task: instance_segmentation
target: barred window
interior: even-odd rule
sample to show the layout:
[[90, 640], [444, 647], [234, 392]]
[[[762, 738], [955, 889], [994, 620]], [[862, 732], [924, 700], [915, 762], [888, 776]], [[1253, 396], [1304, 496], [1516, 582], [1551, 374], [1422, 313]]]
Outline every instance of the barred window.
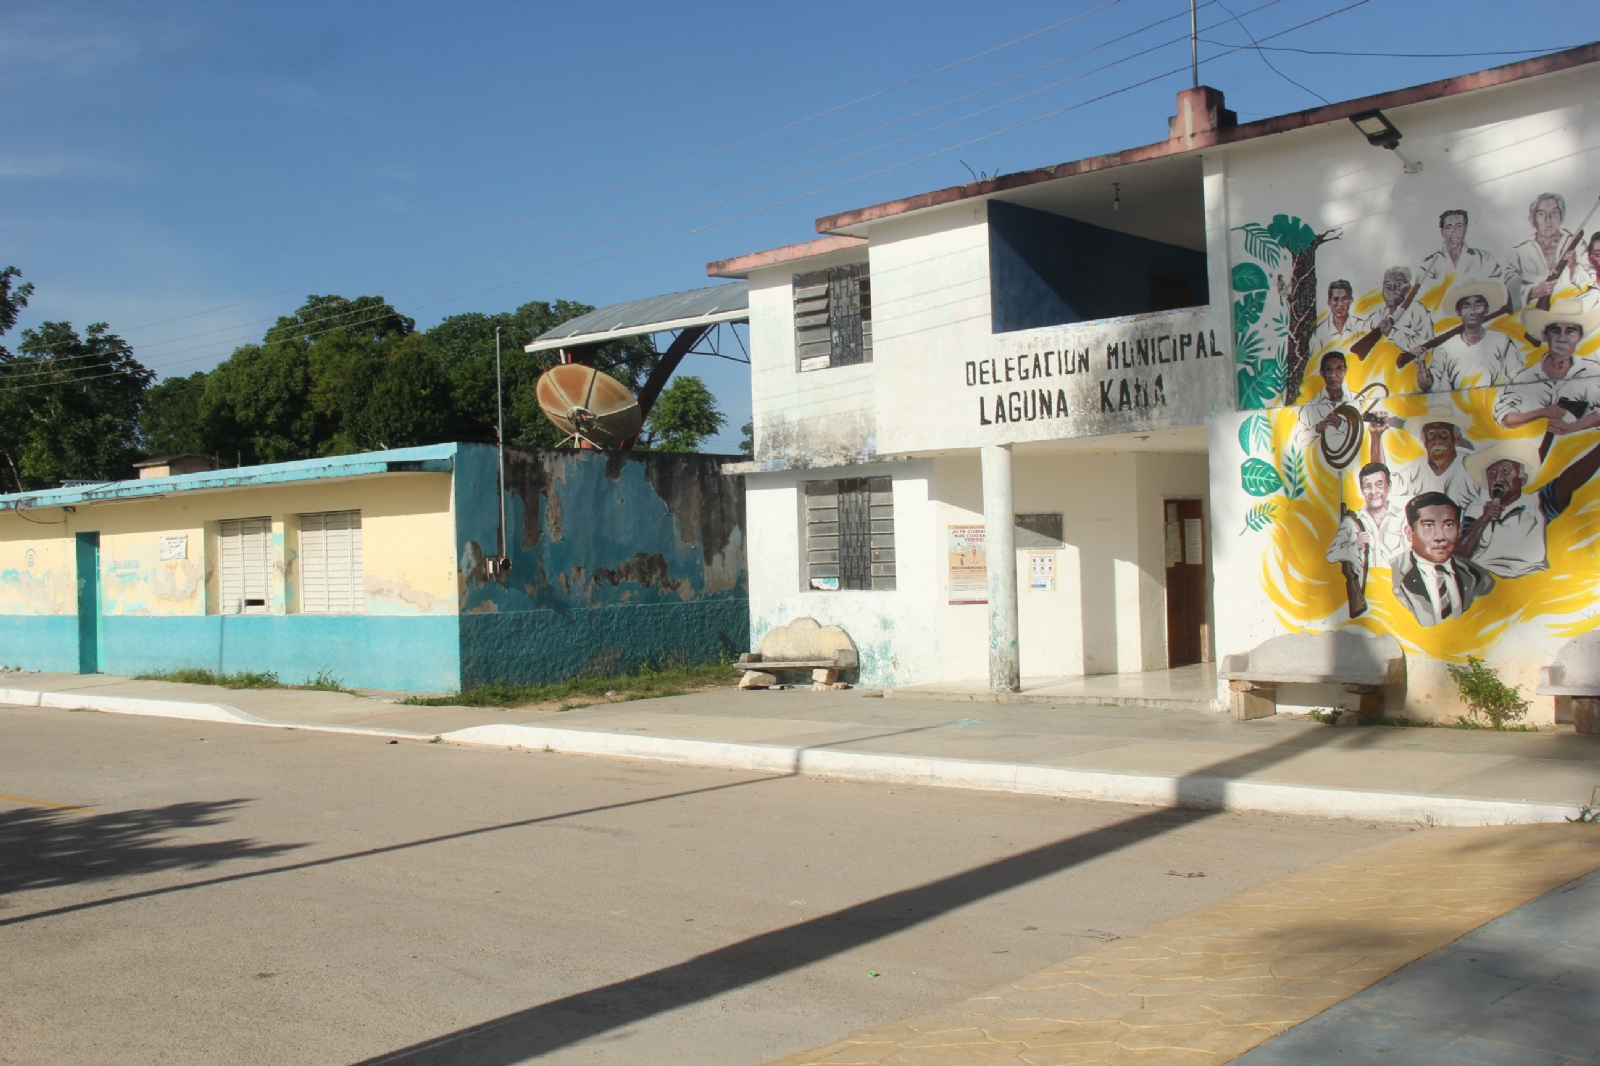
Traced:
[[870, 280], [866, 263], [794, 276], [794, 312], [796, 349], [799, 369], [805, 371], [872, 361], [872, 324]]
[[896, 586], [893, 503], [891, 478], [877, 477], [805, 482], [806, 589], [826, 591], [851, 590], [894, 590]]

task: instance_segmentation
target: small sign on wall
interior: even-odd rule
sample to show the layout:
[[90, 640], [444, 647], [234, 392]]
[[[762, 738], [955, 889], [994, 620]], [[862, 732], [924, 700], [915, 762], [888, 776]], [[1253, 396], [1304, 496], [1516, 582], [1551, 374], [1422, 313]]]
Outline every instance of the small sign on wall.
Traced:
[[985, 527], [981, 525], [948, 526], [949, 604], [986, 604], [988, 587], [985, 542]]
[[1184, 522], [1184, 561], [1189, 565], [1203, 565], [1203, 547], [1202, 520], [1198, 518], [1186, 518]]
[[160, 540], [159, 557], [161, 561], [183, 560], [187, 558], [187, 535], [177, 535], [173, 536], [162, 536]]
[[1056, 551], [1029, 551], [1029, 592], [1054, 592], [1056, 587]]

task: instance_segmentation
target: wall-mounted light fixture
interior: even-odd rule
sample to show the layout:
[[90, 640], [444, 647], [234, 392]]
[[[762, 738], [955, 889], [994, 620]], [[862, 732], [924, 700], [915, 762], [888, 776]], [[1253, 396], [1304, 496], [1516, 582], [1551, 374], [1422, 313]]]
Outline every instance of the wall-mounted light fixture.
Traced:
[[1402, 162], [1405, 174], [1413, 174], [1420, 172], [1423, 168], [1422, 162], [1409, 159], [1399, 148], [1402, 135], [1396, 126], [1379, 110], [1371, 110], [1351, 116], [1350, 120], [1363, 134], [1371, 145], [1393, 151]]

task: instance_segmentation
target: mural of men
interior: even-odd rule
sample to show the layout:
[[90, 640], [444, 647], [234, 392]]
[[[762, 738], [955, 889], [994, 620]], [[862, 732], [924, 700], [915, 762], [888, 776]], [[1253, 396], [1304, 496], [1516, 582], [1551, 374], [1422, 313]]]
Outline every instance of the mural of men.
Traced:
[[[1562, 195], [1554, 192], [1542, 192], [1534, 199], [1529, 210], [1529, 221], [1533, 229], [1533, 235], [1514, 247], [1504, 272], [1506, 282], [1514, 299], [1533, 304], [1562, 286], [1562, 278], [1550, 279], [1561, 253], [1573, 236], [1563, 227], [1567, 203]], [[1589, 282], [1587, 270], [1568, 259], [1568, 269], [1572, 275], [1571, 283], [1581, 288]]]
[[1589, 281], [1578, 296], [1585, 311], [1590, 311], [1600, 308], [1600, 233], [1595, 233], [1587, 242], [1585, 259]]
[[1392, 569], [1395, 597], [1411, 611], [1421, 625], [1432, 626], [1464, 614], [1476, 600], [1494, 589], [1495, 578], [1479, 565], [1458, 556], [1457, 548], [1460, 537], [1460, 509], [1450, 497], [1440, 492], [1424, 492], [1406, 503], [1405, 514], [1410, 549]]
[[1434, 331], [1431, 314], [1416, 298], [1404, 307], [1405, 298], [1412, 284], [1412, 273], [1408, 267], [1396, 266], [1386, 270], [1382, 284], [1383, 304], [1368, 315], [1362, 324], [1363, 332], [1378, 330], [1403, 351], [1421, 354], [1424, 342], [1432, 337]]
[[1350, 314], [1354, 299], [1353, 288], [1349, 281], [1341, 279], [1330, 283], [1327, 289], [1328, 312], [1314, 329], [1311, 340], [1311, 351], [1320, 352], [1333, 347], [1344, 349], [1363, 333], [1360, 321]]
[[[1443, 247], [1428, 256], [1420, 266], [1419, 279], [1425, 292], [1442, 287], [1448, 289], [1477, 282], [1501, 282], [1503, 269], [1493, 255], [1480, 249], [1467, 247], [1468, 211], [1452, 207], [1439, 216], [1439, 228]], [[1447, 313], [1451, 306], [1447, 300], [1440, 305]]]
[[[1405, 425], [1419, 440], [1425, 450], [1424, 455], [1393, 470], [1391, 494], [1398, 504], [1429, 493], [1442, 493], [1458, 503], [1459, 509], [1470, 510], [1483, 496], [1484, 490], [1467, 471], [1460, 457], [1460, 447], [1473, 448], [1464, 435], [1471, 421], [1455, 405], [1449, 395], [1437, 394], [1430, 397], [1427, 412], [1416, 419], [1407, 419]], [[1385, 462], [1383, 436], [1387, 426], [1374, 426], [1372, 433], [1372, 462]], [[1410, 427], [1420, 424], [1420, 432]]]
[[1338, 564], [1345, 575], [1350, 617], [1357, 617], [1366, 610], [1365, 590], [1368, 572], [1372, 566], [1388, 567], [1408, 549], [1404, 511], [1390, 499], [1391, 476], [1387, 467], [1380, 463], [1369, 463], [1359, 471], [1358, 482], [1364, 502], [1363, 509], [1351, 512], [1341, 507], [1341, 520], [1326, 553], [1327, 561]]
[[1514, 376], [1495, 402], [1495, 418], [1506, 428], [1517, 428], [1542, 418], [1547, 420], [1547, 434], [1559, 436], [1600, 426], [1600, 374], [1588, 359], [1575, 356], [1582, 339], [1600, 326], [1600, 309], [1585, 311], [1580, 298], [1558, 298], [1547, 312], [1530, 306], [1521, 316], [1529, 336], [1541, 337], [1547, 349], [1540, 362]]
[[1319, 373], [1324, 382], [1324, 390], [1303, 406], [1291, 438], [1293, 443], [1304, 451], [1326, 432], [1329, 449], [1337, 452], [1350, 445], [1349, 436], [1354, 432], [1343, 418], [1335, 413], [1336, 408], [1348, 401], [1342, 385], [1347, 371], [1347, 360], [1340, 351], [1328, 351], [1319, 360]]
[[1542, 464], [1537, 438], [1515, 438], [1500, 441], [1467, 459], [1468, 471], [1489, 490], [1486, 499], [1478, 505], [1474, 520], [1458, 544], [1457, 554], [1471, 560], [1499, 577], [1517, 578], [1548, 569], [1546, 524], [1568, 508], [1577, 489], [1589, 481], [1600, 468], [1600, 446], [1591, 449], [1528, 498], [1525, 494], [1527, 485], [1538, 477]]
[[1506, 291], [1497, 280], [1460, 285], [1448, 293], [1441, 306], [1462, 318], [1462, 332], [1439, 345], [1428, 360], [1418, 364], [1417, 379], [1419, 388], [1424, 391], [1444, 390], [1448, 391], [1504, 384], [1523, 369], [1521, 350], [1508, 335], [1485, 328], [1489, 315], [1505, 305]]

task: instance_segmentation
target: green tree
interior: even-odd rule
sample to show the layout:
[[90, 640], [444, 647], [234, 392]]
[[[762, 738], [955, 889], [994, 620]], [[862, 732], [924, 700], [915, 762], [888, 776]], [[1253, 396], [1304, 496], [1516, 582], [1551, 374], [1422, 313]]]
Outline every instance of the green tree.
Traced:
[[214, 451], [225, 464], [231, 459], [241, 465], [287, 461], [317, 455], [318, 419], [310, 399], [311, 374], [308, 343], [295, 337], [242, 346], [209, 373], [199, 404], [200, 433], [213, 443]]
[[754, 458], [753, 420], [741, 426], [741, 440], [739, 446], [740, 453], [747, 458]]
[[[137, 422], [142, 396], [155, 376], [134, 358], [130, 348], [103, 323], [92, 323], [81, 335], [65, 321], [44, 323], [37, 329], [24, 330], [18, 354], [0, 354], [0, 454], [5, 466], [0, 483], [13, 492], [56, 486], [64, 478], [107, 480], [130, 476], [132, 462], [139, 456]], [[25, 287], [16, 293], [5, 292], [6, 311], [0, 313], [0, 323], [9, 315], [13, 325], [19, 298], [24, 304], [28, 293]], [[16, 275], [14, 269], [4, 273], [5, 282]]]
[[[15, 327], [21, 310], [26, 307], [34, 288], [31, 282], [20, 285], [13, 290], [13, 279], [21, 276], [21, 270], [13, 265], [0, 269], [0, 336]], [[5, 348], [0, 348], [0, 355], [9, 355]]]
[[712, 394], [699, 377], [694, 375], [677, 375], [661, 393], [649, 416], [642, 445], [652, 450], [676, 452], [697, 452], [703, 440], [719, 431], [726, 422], [726, 418], [720, 411]]
[[201, 402], [208, 376], [205, 371], [198, 371], [186, 377], [173, 377], [163, 380], [145, 392], [139, 417], [139, 431], [143, 448], [151, 456], [162, 456], [194, 453], [209, 454], [215, 442], [207, 438], [200, 418]]

